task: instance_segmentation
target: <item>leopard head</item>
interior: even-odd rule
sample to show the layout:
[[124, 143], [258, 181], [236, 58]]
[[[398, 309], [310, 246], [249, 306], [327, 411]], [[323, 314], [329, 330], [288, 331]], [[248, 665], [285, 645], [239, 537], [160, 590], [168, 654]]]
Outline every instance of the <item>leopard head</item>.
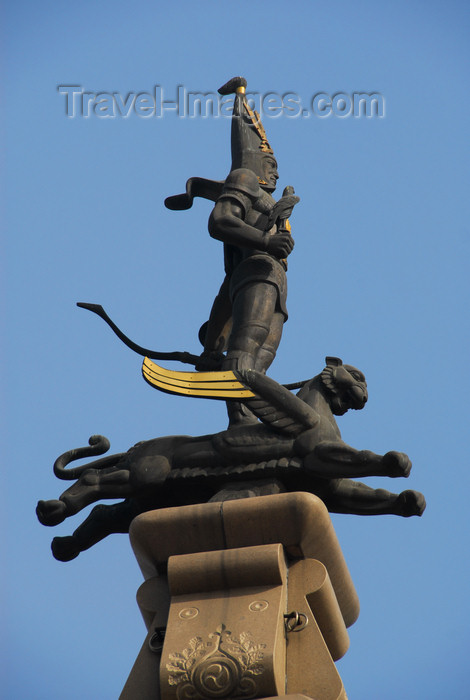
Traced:
[[363, 408], [368, 398], [367, 386], [365, 378], [362, 372], [353, 366], [343, 364], [341, 359], [333, 357], [326, 357], [326, 366], [320, 375], [323, 384], [325, 388], [332, 412], [336, 415], [342, 415], [350, 409], [359, 410]]

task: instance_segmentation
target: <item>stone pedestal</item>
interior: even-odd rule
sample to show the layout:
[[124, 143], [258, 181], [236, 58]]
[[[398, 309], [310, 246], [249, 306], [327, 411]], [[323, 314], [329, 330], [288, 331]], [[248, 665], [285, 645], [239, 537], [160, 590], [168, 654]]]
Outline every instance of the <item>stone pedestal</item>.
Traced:
[[133, 521], [130, 532], [131, 543], [145, 579], [137, 594], [138, 604], [149, 631], [119, 700], [194, 700], [210, 698], [308, 697], [317, 700], [346, 700], [345, 692], [334, 662], [346, 653], [349, 642], [346, 628], [356, 620], [359, 610], [358, 600], [327, 511], [320, 499], [308, 493], [292, 493], [166, 509], [144, 513]]

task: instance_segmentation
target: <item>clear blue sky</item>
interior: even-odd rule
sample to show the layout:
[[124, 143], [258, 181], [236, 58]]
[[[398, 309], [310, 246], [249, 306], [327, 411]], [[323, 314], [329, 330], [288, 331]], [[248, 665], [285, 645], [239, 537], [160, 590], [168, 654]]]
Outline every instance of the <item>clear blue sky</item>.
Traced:
[[6, 535], [5, 566], [6, 619], [2, 627], [7, 675], [2, 696], [6, 700], [114, 700], [119, 694], [146, 632], [134, 599], [142, 578], [125, 535], [114, 535], [67, 565], [53, 560], [48, 547], [53, 534], [69, 534], [86, 515], [81, 514], [54, 529], [41, 527], [34, 512], [37, 499], [57, 498], [64, 485], [53, 477], [52, 464], [58, 453], [84, 444], [93, 432], [109, 436], [112, 451], [120, 452], [140, 440], [168, 434], [213, 432], [225, 426], [223, 404], [160, 395], [141, 380], [139, 358], [123, 346], [97, 317], [75, 307], [76, 300], [101, 303], [132, 338], [152, 348], [198, 351], [197, 330], [206, 317], [223, 274], [221, 245], [206, 233], [210, 203], [199, 200], [189, 212], [169, 212], [162, 199], [182, 191], [189, 175], [224, 178], [230, 168], [228, 119], [179, 118], [172, 112], [161, 118], [68, 118], [57, 85], [80, 85], [88, 92], [143, 92], [160, 84], [172, 100], [178, 84], [192, 91], [213, 91], [235, 74], [245, 75], [252, 91], [296, 92], [307, 103], [315, 93], [380, 92], [386, 101], [384, 118], [265, 118], [264, 123], [279, 162], [280, 188], [292, 183], [302, 200], [291, 219], [296, 246], [289, 263], [289, 319], [271, 376], [285, 383], [315, 375], [322, 367], [325, 355], [337, 355], [365, 371], [371, 397], [364, 411], [338, 419], [348, 443], [382, 453], [392, 448], [407, 452], [415, 464], [408, 482], [371, 479], [367, 483], [395, 490], [414, 488], [425, 493], [429, 507], [422, 518], [332, 516], [361, 601], [362, 613], [351, 631], [351, 649], [338, 666], [350, 700], [466, 700], [468, 696], [468, 349], [468, 220], [469, 8], [466, 2], [304, 2], [173, 3], [105, 1], [72, 3], [15, 1], [4, 4], [3, 19], [5, 77], [1, 118], [6, 142], [3, 290], [4, 347], [3, 530]]

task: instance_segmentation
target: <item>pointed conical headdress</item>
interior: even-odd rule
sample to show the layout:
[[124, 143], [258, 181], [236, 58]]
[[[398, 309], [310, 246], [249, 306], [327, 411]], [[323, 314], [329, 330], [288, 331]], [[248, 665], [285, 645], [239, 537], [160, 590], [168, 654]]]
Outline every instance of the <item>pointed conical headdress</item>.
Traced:
[[261, 185], [266, 184], [264, 180], [263, 158], [269, 155], [274, 156], [259, 115], [256, 111], [251, 109], [246, 98], [246, 91], [247, 81], [242, 77], [234, 77], [221, 87], [218, 91], [221, 95], [235, 94], [232, 118], [231, 139], [232, 164], [231, 169], [248, 168], [256, 174]]

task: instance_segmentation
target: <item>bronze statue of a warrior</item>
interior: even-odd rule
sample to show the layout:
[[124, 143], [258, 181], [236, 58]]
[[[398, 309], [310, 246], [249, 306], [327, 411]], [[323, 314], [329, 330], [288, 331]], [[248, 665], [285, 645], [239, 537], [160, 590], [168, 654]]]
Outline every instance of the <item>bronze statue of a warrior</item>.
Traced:
[[[251, 109], [246, 98], [246, 79], [239, 77], [231, 80], [218, 90], [222, 94], [235, 93], [231, 140], [232, 162], [231, 170], [222, 187], [209, 220], [209, 235], [224, 243], [225, 278], [215, 299], [208, 322], [201, 329], [200, 338], [204, 346], [202, 361], [197, 367], [203, 367], [204, 358], [218, 356], [225, 351], [221, 364], [221, 370], [252, 369], [266, 373], [274, 358], [281, 339], [283, 325], [287, 318], [286, 298], [287, 294], [287, 256], [292, 252], [294, 245], [288, 218], [298, 200], [292, 187], [286, 188], [282, 197], [277, 203], [272, 195], [278, 179], [277, 163], [258, 114]], [[183, 195], [168, 198], [165, 203], [170, 208], [185, 208], [192, 203], [193, 183], [191, 179], [187, 185], [187, 198]], [[230, 424], [255, 420], [240, 404], [233, 402], [229, 404]]]

